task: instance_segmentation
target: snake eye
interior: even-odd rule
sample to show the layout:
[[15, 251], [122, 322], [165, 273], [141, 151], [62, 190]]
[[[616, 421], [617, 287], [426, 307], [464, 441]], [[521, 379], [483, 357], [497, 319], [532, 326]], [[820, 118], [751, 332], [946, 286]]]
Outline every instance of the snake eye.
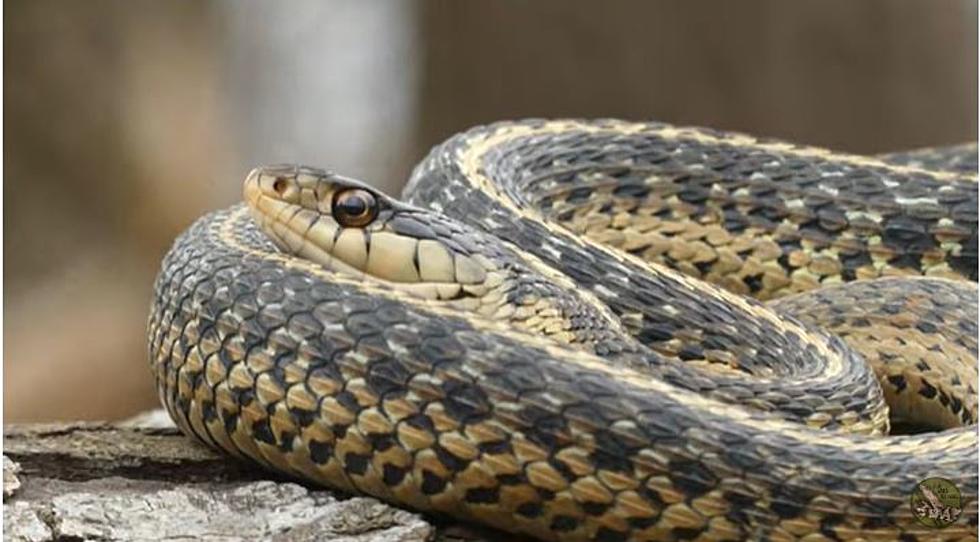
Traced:
[[341, 227], [362, 227], [371, 223], [376, 216], [378, 211], [376, 199], [370, 192], [357, 188], [351, 188], [337, 193], [334, 198], [332, 206], [332, 213], [334, 218]]

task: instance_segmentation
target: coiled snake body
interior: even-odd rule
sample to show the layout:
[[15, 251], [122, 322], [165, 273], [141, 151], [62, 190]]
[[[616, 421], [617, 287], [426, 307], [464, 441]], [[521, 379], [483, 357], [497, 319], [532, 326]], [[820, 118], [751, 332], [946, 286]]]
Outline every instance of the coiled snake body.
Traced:
[[[977, 538], [976, 334], [977, 220], [976, 147], [880, 158], [858, 157], [716, 131], [611, 121], [526, 121], [476, 128], [439, 145], [416, 169], [401, 203], [355, 181], [313, 168], [278, 166], [253, 170], [245, 184], [247, 204], [205, 216], [180, 236], [162, 264], [149, 323], [150, 357], [162, 401], [183, 431], [219, 450], [321, 484], [549, 540], [906, 540]], [[962, 494], [954, 521], [940, 530], [918, 520], [909, 499], [927, 478], [947, 478]], [[883, 436], [895, 422], [934, 429], [918, 434]]]

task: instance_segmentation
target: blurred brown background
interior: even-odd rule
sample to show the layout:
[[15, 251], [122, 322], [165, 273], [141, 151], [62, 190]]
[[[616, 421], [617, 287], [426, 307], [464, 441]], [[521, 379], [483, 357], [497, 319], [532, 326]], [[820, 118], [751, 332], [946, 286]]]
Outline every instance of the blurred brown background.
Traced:
[[327, 166], [396, 192], [426, 150], [451, 134], [478, 123], [529, 116], [609, 116], [711, 126], [865, 153], [974, 140], [977, 132], [977, 2], [960, 0], [903, 1], [585, 1], [494, 2], [408, 1], [197, 2], [10, 0], [4, 3], [4, 263], [4, 421], [124, 417], [156, 404], [145, 353], [144, 330], [152, 282], [161, 257], [177, 233], [203, 212], [237, 202], [242, 176], [255, 164], [287, 161]]

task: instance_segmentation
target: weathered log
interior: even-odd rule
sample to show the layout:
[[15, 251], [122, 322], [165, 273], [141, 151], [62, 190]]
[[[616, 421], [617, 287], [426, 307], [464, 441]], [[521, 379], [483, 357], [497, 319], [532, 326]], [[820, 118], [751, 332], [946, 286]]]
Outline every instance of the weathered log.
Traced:
[[454, 524], [447, 524], [387, 505], [372, 498], [346, 496], [313, 487], [219, 455], [182, 435], [163, 414], [155, 413], [124, 424], [77, 423], [54, 425], [13, 425], [4, 427], [3, 487], [5, 540], [30, 541], [78, 540], [243, 540], [376, 542], [474, 539], [494, 536]]

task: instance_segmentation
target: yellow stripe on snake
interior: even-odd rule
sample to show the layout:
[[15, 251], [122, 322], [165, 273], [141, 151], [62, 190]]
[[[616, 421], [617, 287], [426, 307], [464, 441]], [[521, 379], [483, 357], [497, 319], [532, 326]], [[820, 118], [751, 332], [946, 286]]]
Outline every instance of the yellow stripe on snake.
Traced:
[[[438, 145], [415, 170], [401, 202], [357, 181], [306, 166], [256, 168], [245, 181], [245, 204], [209, 214], [180, 236], [162, 264], [149, 323], [149, 353], [162, 402], [184, 432], [221, 451], [322, 485], [546, 540], [975, 540], [977, 536], [977, 213], [976, 146], [871, 158], [709, 130], [617, 121], [533, 120], [478, 127]], [[933, 509], [946, 507], [941, 530], [911, 503], [920, 481], [944, 478], [960, 491], [959, 507], [931, 493]], [[898, 424], [915, 434], [887, 434]]]

